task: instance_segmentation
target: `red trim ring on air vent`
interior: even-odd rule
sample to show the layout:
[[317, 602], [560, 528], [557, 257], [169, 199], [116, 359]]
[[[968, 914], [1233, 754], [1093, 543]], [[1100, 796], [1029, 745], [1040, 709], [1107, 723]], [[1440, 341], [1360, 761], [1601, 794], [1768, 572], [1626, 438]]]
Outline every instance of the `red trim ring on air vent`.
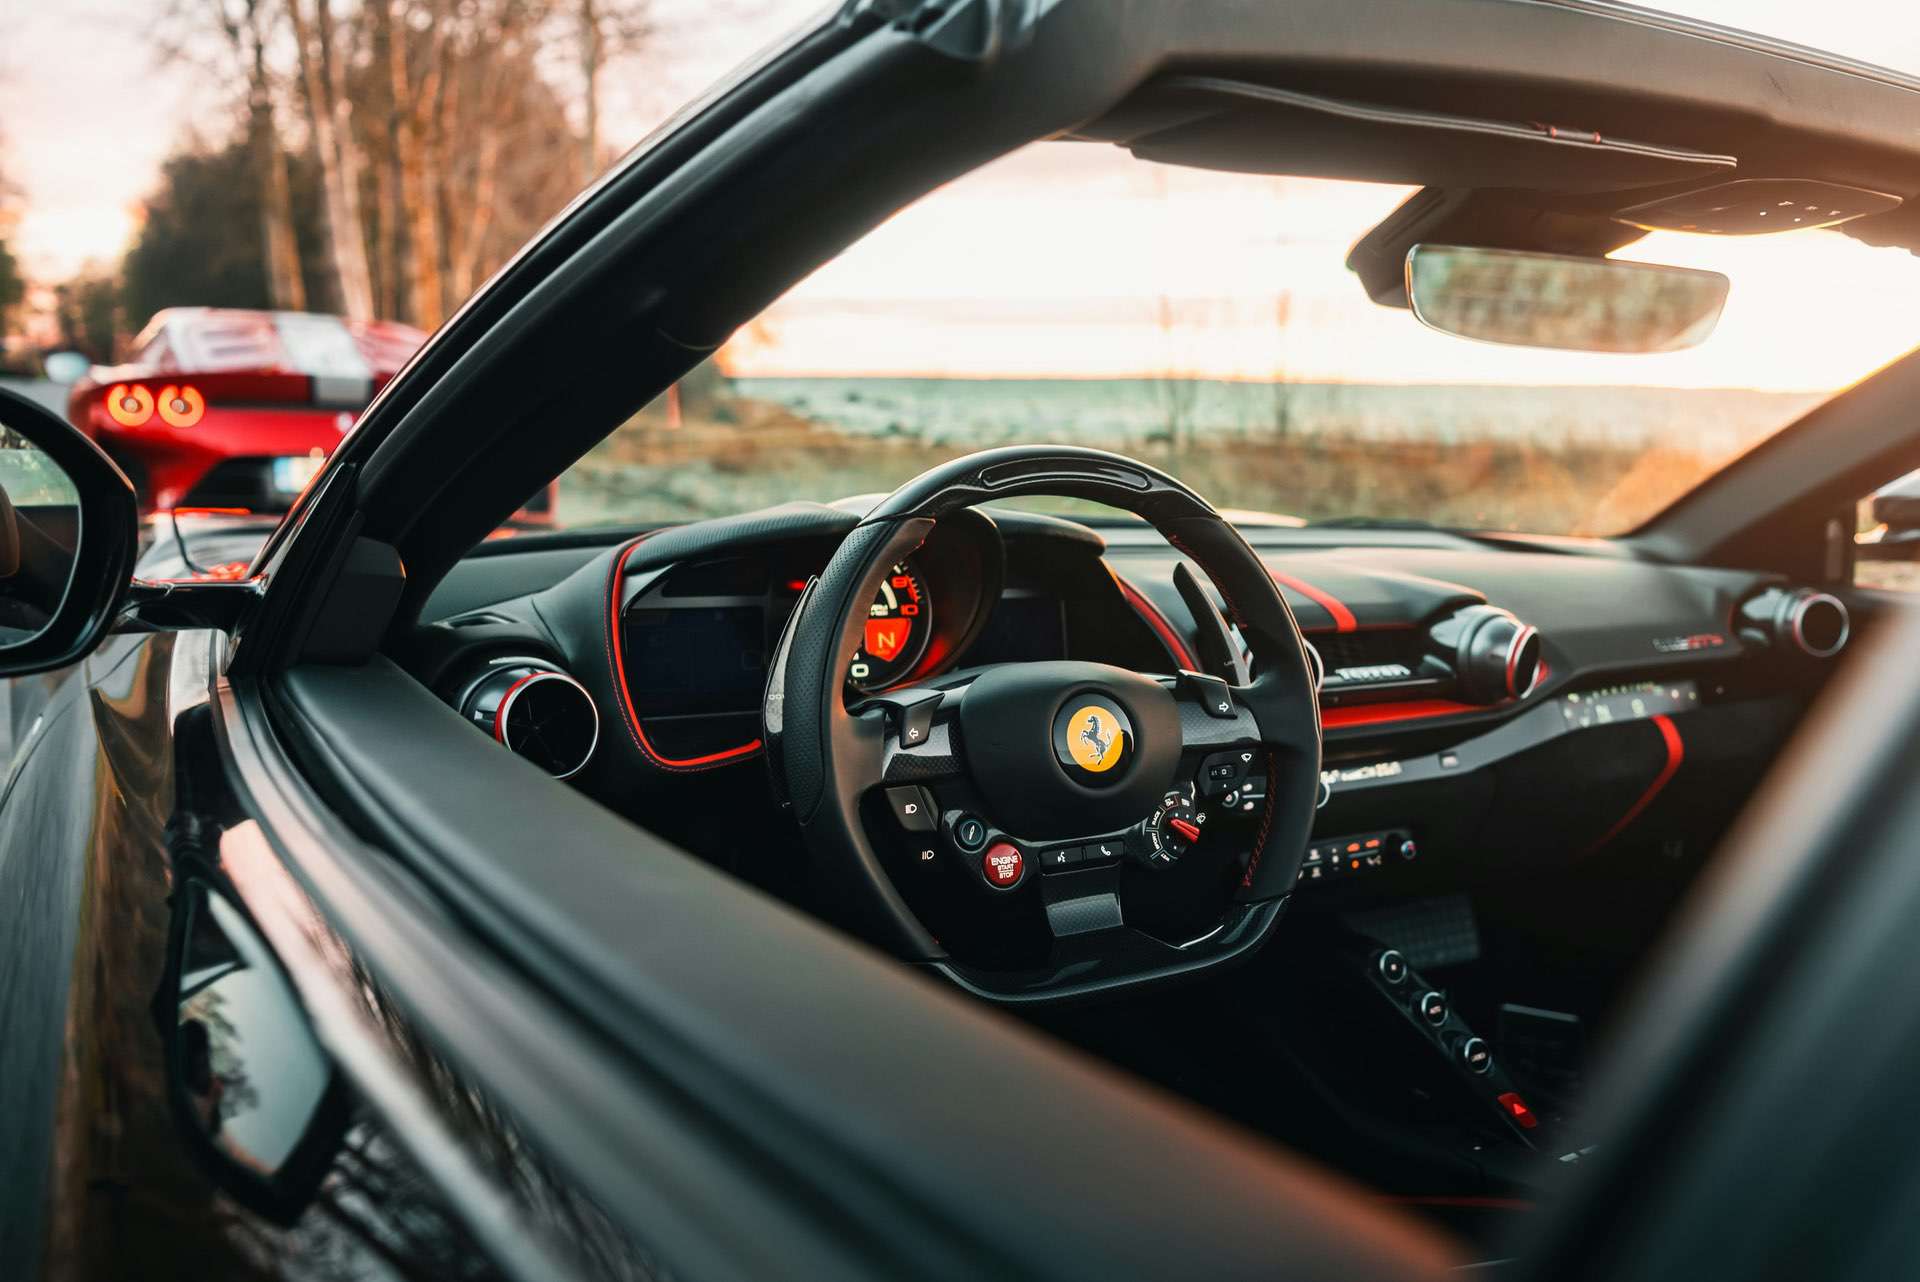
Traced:
[[501, 744], [505, 745], [505, 717], [512, 698], [522, 687], [544, 675], [552, 675], [547, 672], [535, 671], [514, 681], [504, 693], [499, 704], [496, 708], [493, 720], [493, 737]]
[[618, 702], [624, 723], [636, 748], [656, 767], [670, 771], [688, 773], [710, 769], [754, 756], [763, 748], [762, 739], [756, 738], [748, 743], [716, 752], [689, 758], [670, 758], [659, 752], [647, 738], [629, 694], [624, 667], [624, 643], [620, 627], [620, 585], [630, 552], [654, 532], [638, 536], [620, 548], [613, 559], [608, 591], [608, 627], [606, 644]]

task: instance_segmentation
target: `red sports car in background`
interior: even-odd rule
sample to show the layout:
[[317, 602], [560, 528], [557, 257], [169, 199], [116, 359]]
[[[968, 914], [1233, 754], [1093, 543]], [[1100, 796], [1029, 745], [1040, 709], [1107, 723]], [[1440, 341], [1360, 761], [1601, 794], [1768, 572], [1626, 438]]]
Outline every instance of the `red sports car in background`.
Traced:
[[[71, 388], [67, 417], [107, 451], [134, 482], [145, 512], [201, 507], [275, 513], [288, 507], [376, 393], [425, 341], [425, 333], [405, 324], [383, 321], [362, 322], [324, 314], [193, 307], [159, 311], [134, 340], [131, 358], [122, 365], [95, 368]], [[537, 525], [552, 520], [552, 491], [548, 489], [517, 514], [518, 521]]]

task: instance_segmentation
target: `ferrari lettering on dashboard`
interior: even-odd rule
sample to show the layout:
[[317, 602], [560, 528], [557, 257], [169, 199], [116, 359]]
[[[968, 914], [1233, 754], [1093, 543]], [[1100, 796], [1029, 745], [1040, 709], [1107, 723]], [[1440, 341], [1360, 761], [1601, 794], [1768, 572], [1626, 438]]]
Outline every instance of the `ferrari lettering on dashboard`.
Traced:
[[1335, 784], [1390, 778], [1400, 775], [1404, 770], [1403, 762], [1397, 761], [1386, 761], [1355, 767], [1328, 769], [1321, 772], [1321, 781], [1330, 787]]
[[1701, 633], [1692, 635], [1656, 638], [1652, 642], [1653, 648], [1664, 653], [1678, 653], [1721, 648], [1727, 644], [1725, 636], [1718, 633]]

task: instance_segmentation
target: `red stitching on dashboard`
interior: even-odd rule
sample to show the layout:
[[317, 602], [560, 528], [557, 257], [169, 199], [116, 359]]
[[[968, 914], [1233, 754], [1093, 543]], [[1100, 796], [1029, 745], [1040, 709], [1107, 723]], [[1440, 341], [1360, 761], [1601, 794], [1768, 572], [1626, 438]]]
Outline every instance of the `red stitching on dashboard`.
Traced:
[[1342, 633], [1355, 631], [1358, 627], [1357, 619], [1350, 609], [1335, 596], [1305, 581], [1269, 567], [1268, 571], [1277, 582], [1296, 591], [1324, 609], [1332, 618], [1335, 630]]
[[1662, 735], [1666, 752], [1666, 760], [1660, 771], [1642, 795], [1609, 830], [1582, 853], [1591, 854], [1609, 843], [1635, 821], [1666, 787], [1684, 761], [1684, 743], [1674, 722], [1670, 716], [1662, 714], [1651, 718], [1652, 722]]
[[1181, 667], [1197, 670], [1200, 666], [1197, 658], [1167, 618], [1150, 599], [1109, 565], [1109, 570], [1123, 596], [1169, 651], [1169, 656]]
[[636, 537], [618, 550], [614, 558], [608, 590], [608, 625], [605, 641], [617, 698], [629, 734], [637, 749], [657, 768], [676, 773], [695, 773], [746, 758], [758, 752], [763, 745], [759, 737], [747, 744], [698, 757], [678, 759], [666, 757], [657, 751], [647, 739], [629, 695], [624, 670], [624, 646], [619, 637], [620, 585], [630, 553], [657, 530]]

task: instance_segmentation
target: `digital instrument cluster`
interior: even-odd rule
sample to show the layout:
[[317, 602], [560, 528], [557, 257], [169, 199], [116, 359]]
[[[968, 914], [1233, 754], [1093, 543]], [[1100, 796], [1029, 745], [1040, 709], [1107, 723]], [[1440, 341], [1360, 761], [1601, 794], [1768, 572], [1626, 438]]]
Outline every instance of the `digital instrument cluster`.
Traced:
[[883, 689], [907, 675], [924, 654], [931, 631], [931, 601], [917, 573], [908, 562], [894, 563], [872, 602], [864, 624], [863, 641], [848, 665], [848, 685], [863, 692]]

